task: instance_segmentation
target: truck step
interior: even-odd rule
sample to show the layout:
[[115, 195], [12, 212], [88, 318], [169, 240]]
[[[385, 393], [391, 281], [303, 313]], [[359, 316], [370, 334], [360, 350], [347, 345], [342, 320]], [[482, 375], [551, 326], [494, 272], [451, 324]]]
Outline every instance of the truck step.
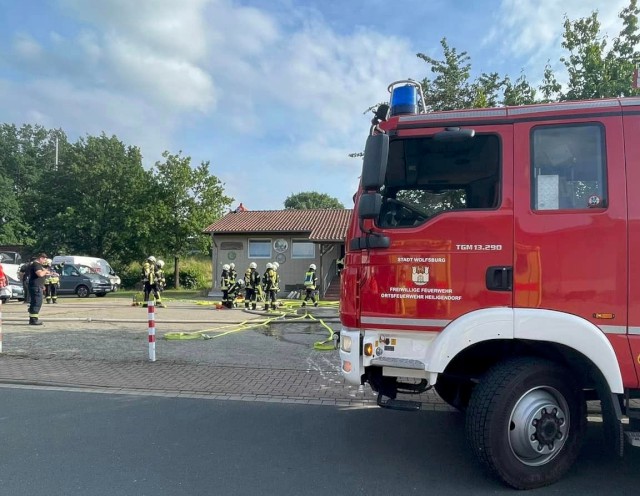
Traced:
[[640, 447], [640, 431], [625, 431], [625, 435], [629, 444], [634, 447]]
[[640, 419], [640, 409], [636, 408], [627, 408], [625, 412], [626, 415], [631, 419]]
[[421, 410], [421, 403], [415, 401], [394, 399], [385, 397], [379, 393], [377, 400], [377, 404], [381, 407], [395, 410], [406, 411], [416, 411]]

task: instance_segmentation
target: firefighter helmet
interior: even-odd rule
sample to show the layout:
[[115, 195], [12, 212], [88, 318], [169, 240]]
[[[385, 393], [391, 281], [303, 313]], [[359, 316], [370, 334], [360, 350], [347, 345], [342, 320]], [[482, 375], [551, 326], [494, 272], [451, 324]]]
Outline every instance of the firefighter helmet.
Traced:
[[230, 266], [230, 269], [235, 269], [235, 265], [236, 264], [232, 263], [228, 266]]
[[277, 262], [273, 262], [272, 265], [273, 265], [273, 269], [277, 271], [279, 268], [279, 263]]
[[273, 264], [269, 262], [269, 263], [266, 264], [266, 268], [267, 270], [269, 269], [273, 269]]
[[222, 266], [223, 270], [227, 271], [230, 270], [230, 266], [227, 264], [225, 264]]
[[257, 264], [255, 262], [251, 262], [249, 266], [250, 269], [255, 269], [257, 268]]
[[311, 265], [310, 263], [309, 269], [316, 270], [316, 265], [312, 263]]
[[159, 268], [163, 268], [165, 264], [166, 263], [162, 260], [157, 260], [157, 265]]
[[148, 261], [152, 263], [156, 263], [156, 258], [153, 256], [149, 256], [147, 259]]

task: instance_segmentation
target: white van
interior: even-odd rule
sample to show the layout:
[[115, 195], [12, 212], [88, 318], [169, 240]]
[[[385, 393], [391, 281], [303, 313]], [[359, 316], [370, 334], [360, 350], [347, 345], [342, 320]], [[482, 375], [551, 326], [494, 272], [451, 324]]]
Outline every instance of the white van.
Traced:
[[95, 272], [109, 278], [112, 287], [112, 291], [116, 291], [119, 289], [121, 282], [120, 278], [115, 272], [106, 260], [99, 258], [84, 256], [57, 255], [52, 259], [52, 263], [55, 265], [63, 262], [80, 266], [87, 266]]

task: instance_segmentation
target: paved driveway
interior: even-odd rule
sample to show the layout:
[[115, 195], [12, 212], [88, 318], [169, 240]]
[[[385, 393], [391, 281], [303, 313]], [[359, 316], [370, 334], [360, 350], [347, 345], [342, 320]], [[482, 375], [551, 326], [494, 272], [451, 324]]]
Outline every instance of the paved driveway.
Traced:
[[[194, 395], [206, 394], [239, 399], [365, 405], [375, 405], [375, 396], [369, 388], [358, 388], [345, 384], [340, 373], [338, 351], [319, 351], [313, 344], [327, 339], [330, 333], [322, 324], [337, 330], [339, 326], [336, 307], [309, 309], [309, 315], [317, 320], [305, 318], [302, 309], [277, 319], [280, 314], [251, 313], [240, 309], [216, 309], [210, 302], [170, 301], [166, 309], [156, 309], [156, 363], [148, 360], [148, 314], [145, 308], [132, 306], [127, 299], [107, 298], [60, 298], [57, 305], [42, 305], [41, 318], [45, 325], [37, 327], [27, 325], [27, 305], [14, 302], [2, 306], [3, 328], [3, 353], [0, 357], [0, 381], [155, 392], [167, 394]], [[425, 409], [448, 409], [432, 391], [419, 396]], [[185, 339], [165, 339], [165, 337], [181, 337]]]

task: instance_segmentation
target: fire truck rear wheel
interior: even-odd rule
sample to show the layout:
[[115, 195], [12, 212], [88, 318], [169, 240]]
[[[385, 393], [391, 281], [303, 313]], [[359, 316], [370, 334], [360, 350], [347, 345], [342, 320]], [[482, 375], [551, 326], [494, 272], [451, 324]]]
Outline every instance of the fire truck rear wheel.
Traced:
[[518, 489], [532, 489], [550, 484], [561, 478], [577, 458], [586, 428], [586, 405], [579, 385], [575, 383], [569, 370], [553, 362], [531, 357], [521, 357], [501, 363], [488, 371], [473, 391], [467, 412], [466, 423], [467, 436], [474, 452], [484, 466], [492, 473], [507, 484]]

